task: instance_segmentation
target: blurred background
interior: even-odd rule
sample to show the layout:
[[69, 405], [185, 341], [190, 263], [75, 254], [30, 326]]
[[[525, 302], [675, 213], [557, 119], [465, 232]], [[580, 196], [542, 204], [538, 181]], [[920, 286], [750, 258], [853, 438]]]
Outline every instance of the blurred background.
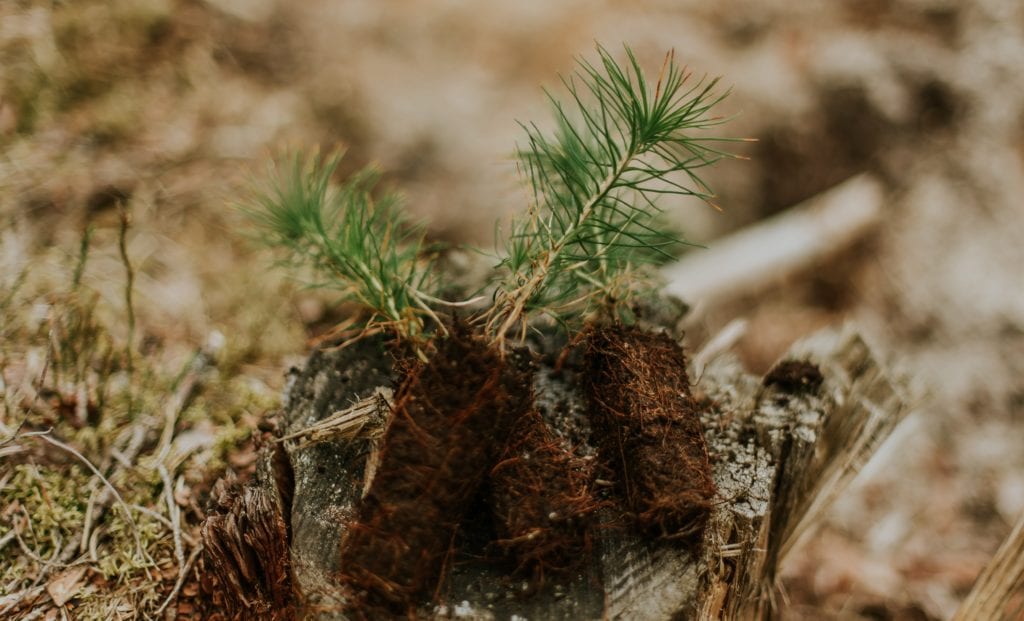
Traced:
[[345, 170], [377, 161], [436, 239], [493, 247], [494, 223], [527, 203], [510, 155], [522, 134], [516, 122], [549, 119], [542, 86], [554, 89], [579, 56], [592, 58], [595, 40], [615, 51], [627, 43], [653, 73], [669, 49], [698, 75], [720, 76], [733, 90], [720, 112], [737, 117], [722, 129], [726, 135], [758, 139], [735, 149], [750, 160], [724, 161], [707, 174], [722, 212], [697, 202], [671, 205], [672, 216], [692, 241], [714, 248], [717, 238], [769, 218], [859, 173], [872, 173], [884, 186], [881, 215], [863, 234], [806, 267], [703, 307], [688, 326], [688, 346], [695, 350], [734, 318], [749, 322], [736, 348], [749, 370], [761, 373], [795, 340], [823, 327], [853, 320], [914, 384], [917, 411], [831, 514], [825, 526], [789, 559], [782, 582], [783, 619], [944, 619], [951, 615], [1024, 507], [1024, 51], [1024, 5], [1017, 0], [775, 0], [563, 2], [188, 0], [0, 1], [0, 292], [18, 285], [27, 299], [42, 299], [67, 277], [86, 227], [95, 230], [85, 283], [100, 296], [111, 319], [124, 314], [118, 204], [132, 213], [126, 246], [135, 268], [136, 337], [149, 363], [173, 368], [213, 334], [224, 340], [228, 372], [271, 395], [280, 390], [287, 366], [302, 361], [309, 339], [338, 318], [329, 295], [306, 291], [269, 267], [269, 257], [247, 240], [252, 230], [232, 207], [277, 151], [291, 147], [346, 148]]

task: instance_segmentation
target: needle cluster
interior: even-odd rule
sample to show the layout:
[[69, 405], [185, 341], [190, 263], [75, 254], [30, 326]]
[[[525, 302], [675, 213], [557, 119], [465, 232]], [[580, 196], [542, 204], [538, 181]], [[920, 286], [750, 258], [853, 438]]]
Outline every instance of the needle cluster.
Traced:
[[676, 64], [672, 53], [668, 54], [655, 84], [647, 81], [633, 53], [626, 48], [627, 62], [619, 65], [605, 49], [598, 47], [599, 63], [580, 61], [578, 71], [562, 80], [570, 96], [565, 104], [548, 93], [555, 114], [556, 128], [550, 136], [533, 124], [523, 124], [528, 140], [517, 156], [533, 191], [533, 203], [526, 217], [515, 222], [506, 244], [506, 257], [499, 267], [504, 273], [488, 318], [488, 330], [499, 340], [515, 328], [525, 330], [525, 317], [532, 312], [543, 312], [560, 320], [586, 312], [596, 301], [606, 306], [628, 293], [631, 277], [638, 266], [668, 256], [684, 241], [656, 222], [661, 210], [657, 200], [665, 195], [686, 195], [710, 201], [712, 193], [699, 175], [699, 170], [729, 155], [714, 146], [724, 140], [692, 133], [717, 126], [727, 120], [709, 113], [727, 94], [716, 92], [718, 79], [693, 79], [690, 73]]
[[325, 159], [316, 154], [306, 158], [296, 154], [271, 165], [267, 182], [255, 191], [246, 211], [261, 229], [263, 242], [286, 251], [285, 263], [294, 266], [309, 266], [320, 280], [317, 284], [340, 289], [346, 299], [357, 303], [370, 312], [365, 325], [368, 332], [387, 329], [414, 339], [424, 337], [424, 317], [437, 319], [429, 304], [437, 300], [430, 294], [435, 284], [429, 260], [423, 258], [421, 227], [411, 226], [401, 216], [398, 194], [374, 191], [381, 174], [372, 167], [364, 168], [337, 185], [331, 182], [341, 158], [341, 153]]
[[[730, 155], [715, 146], [728, 139], [710, 137], [700, 133], [726, 121], [710, 112], [727, 94], [717, 90], [718, 79], [695, 79], [668, 54], [655, 82], [647, 80], [634, 54], [626, 47], [626, 62], [620, 63], [599, 46], [597, 63], [580, 60], [578, 71], [562, 80], [569, 96], [564, 103], [548, 93], [555, 115], [555, 130], [548, 134], [533, 124], [523, 124], [527, 140], [517, 153], [520, 167], [532, 190], [532, 203], [524, 216], [514, 221], [495, 275], [493, 304], [479, 315], [485, 331], [500, 349], [508, 335], [525, 333], [527, 318], [542, 313], [568, 324], [596, 309], [611, 313], [646, 280], [638, 270], [672, 254], [685, 242], [658, 222], [665, 195], [692, 196], [710, 202], [713, 195], [699, 174], [702, 168]], [[371, 313], [365, 331], [387, 330], [414, 339], [425, 339], [426, 318], [444, 329], [432, 308], [470, 305], [477, 301], [449, 302], [436, 298], [437, 285], [422, 249], [420, 229], [402, 222], [394, 194], [373, 191], [380, 173], [366, 168], [335, 187], [330, 180], [341, 156], [327, 159], [293, 157], [271, 168], [269, 182], [255, 196], [249, 212], [264, 231], [264, 242], [288, 251], [289, 262], [312, 266], [326, 284], [343, 290], [347, 298], [364, 306]]]

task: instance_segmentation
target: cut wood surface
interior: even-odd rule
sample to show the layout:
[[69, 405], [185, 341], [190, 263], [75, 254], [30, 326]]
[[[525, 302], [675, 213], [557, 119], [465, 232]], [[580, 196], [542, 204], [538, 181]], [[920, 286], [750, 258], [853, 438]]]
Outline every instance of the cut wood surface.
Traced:
[[[452, 572], [435, 607], [424, 602], [423, 617], [473, 619], [627, 619], [636, 620], [766, 618], [773, 614], [774, 579], [780, 562], [851, 480], [905, 413], [900, 392], [856, 333], [828, 332], [796, 346], [788, 357], [811, 363], [800, 367], [821, 371], [817, 378], [758, 378], [745, 373], [735, 359], [725, 354], [709, 362], [692, 392], [700, 405], [718, 496], [700, 546], [656, 539], [635, 533], [610, 501], [600, 514], [600, 525], [592, 536], [592, 560], [572, 576], [546, 580], [542, 587], [510, 575], [508, 565], [485, 560], [484, 519], [470, 514], [452, 556]], [[341, 619], [344, 594], [336, 588], [342, 540], [363, 491], [366, 462], [373, 449], [371, 433], [354, 438], [329, 439], [316, 444], [286, 445], [294, 481], [294, 494], [280, 493], [289, 500], [290, 547], [296, 597], [306, 618]], [[392, 384], [390, 361], [378, 343], [367, 341], [356, 348], [313, 354], [305, 369], [294, 374], [285, 405], [282, 435], [297, 433]], [[586, 405], [579, 368], [570, 363], [558, 372], [542, 364], [534, 377], [538, 408], [555, 432], [586, 454], [596, 454], [587, 441]], [[288, 477], [277, 477], [278, 484], [287, 484]], [[603, 487], [609, 501], [613, 487]]]

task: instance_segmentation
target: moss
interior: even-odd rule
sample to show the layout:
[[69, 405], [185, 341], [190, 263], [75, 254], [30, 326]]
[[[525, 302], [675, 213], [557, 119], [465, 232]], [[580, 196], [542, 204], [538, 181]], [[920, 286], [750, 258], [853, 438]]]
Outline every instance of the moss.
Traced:
[[[0, 538], [16, 527], [27, 548], [40, 558], [50, 559], [58, 548], [69, 545], [84, 518], [87, 499], [81, 497], [81, 490], [88, 484], [88, 476], [75, 466], [68, 468], [54, 468], [31, 464], [21, 464], [13, 467], [10, 479], [0, 490], [0, 506], [4, 507], [3, 518], [0, 522]], [[19, 543], [11, 542], [0, 551], [0, 583], [6, 584], [24, 577], [21, 573], [30, 568], [15, 560], [24, 554]]]
[[[158, 470], [159, 446], [156, 441], [163, 427], [163, 414], [191, 367], [191, 360], [168, 363], [132, 350], [134, 369], [128, 372], [123, 312], [98, 293], [96, 280], [88, 269], [89, 245], [83, 244], [79, 257], [68, 251], [61, 271], [32, 271], [0, 301], [0, 371], [3, 375], [0, 423], [0, 440], [8, 438], [20, 421], [22, 432], [47, 430], [101, 468], [132, 510], [130, 519], [119, 502], [110, 503], [92, 522], [96, 556], [85, 558], [92, 570], [73, 602], [76, 619], [128, 618], [155, 612], [173, 587], [179, 567], [173, 535], [168, 523], [164, 482]], [[76, 456], [29, 436], [15, 440], [28, 450], [6, 456], [0, 482], [0, 538], [17, 525], [25, 549], [14, 539], [0, 549], [0, 585], [13, 592], [30, 586], [45, 569], [45, 560], [80, 544], [91, 497], [101, 495], [103, 484]], [[178, 415], [175, 435], [204, 426], [213, 438], [166, 462], [176, 486], [183, 485], [181, 524], [186, 537], [198, 537], [198, 515], [190, 509], [202, 505], [205, 485], [227, 470], [231, 455], [250, 438], [261, 414], [276, 405], [276, 394], [234, 371], [222, 372], [212, 365], [202, 374], [194, 397]], [[128, 468], [120, 465], [112, 449], [123, 451], [133, 433], [143, 430], [143, 441]], [[40, 393], [41, 400], [25, 400], [24, 381]]]

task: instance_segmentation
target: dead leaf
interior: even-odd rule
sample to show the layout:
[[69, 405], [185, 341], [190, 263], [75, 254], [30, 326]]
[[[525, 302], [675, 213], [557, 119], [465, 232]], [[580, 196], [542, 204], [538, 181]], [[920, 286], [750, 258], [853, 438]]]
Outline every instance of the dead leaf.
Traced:
[[75, 596], [80, 589], [82, 580], [87, 570], [87, 566], [81, 565], [63, 571], [48, 582], [46, 589], [55, 605], [59, 607], [62, 606]]
[[16, 499], [9, 504], [3, 511], [0, 511], [0, 517], [7, 518], [15, 514], [21, 510], [21, 506], [20, 501]]

